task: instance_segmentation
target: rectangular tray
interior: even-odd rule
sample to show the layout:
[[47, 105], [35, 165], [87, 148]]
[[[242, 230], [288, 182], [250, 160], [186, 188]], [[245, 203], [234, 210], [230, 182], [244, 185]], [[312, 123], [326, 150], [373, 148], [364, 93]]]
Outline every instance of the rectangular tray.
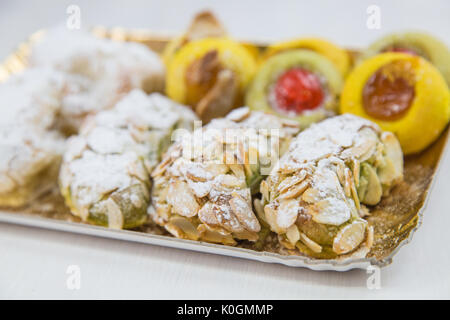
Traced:
[[[391, 263], [394, 256], [402, 246], [410, 242], [415, 232], [421, 225], [427, 200], [432, 186], [439, 168], [442, 164], [443, 155], [448, 148], [449, 128], [447, 128], [436, 142], [421, 154], [405, 158], [405, 183], [395, 188], [390, 196], [382, 200], [380, 204], [374, 207], [368, 220], [375, 230], [374, 248], [369, 252], [369, 257], [358, 259], [334, 260], [320, 260], [297, 255], [293, 255], [274, 247], [268, 246], [262, 251], [257, 251], [247, 244], [240, 244], [235, 247], [174, 238], [168, 235], [160, 228], [151, 224], [139, 230], [116, 230], [90, 225], [83, 223], [63, 210], [53, 209], [48, 210], [48, 203], [61, 202], [61, 200], [54, 200], [55, 195], [47, 195], [29, 208], [17, 211], [0, 210], [0, 222], [9, 223], [108, 238], [142, 243], [248, 259], [269, 263], [278, 263], [294, 267], [304, 267], [314, 270], [326, 270], [345, 271], [357, 268], [364, 269], [370, 265], [385, 266]], [[102, 27], [95, 27], [91, 29], [95, 35], [121, 41], [133, 41], [142, 43], [160, 53], [171, 37], [156, 34], [143, 30], [127, 30], [120, 28], [107, 29]], [[41, 37], [44, 31], [37, 31], [0, 65], [0, 82], [25, 68], [30, 45]], [[358, 54], [356, 50], [348, 50], [354, 56]], [[260, 48], [265, 48], [264, 44], [254, 44]]]

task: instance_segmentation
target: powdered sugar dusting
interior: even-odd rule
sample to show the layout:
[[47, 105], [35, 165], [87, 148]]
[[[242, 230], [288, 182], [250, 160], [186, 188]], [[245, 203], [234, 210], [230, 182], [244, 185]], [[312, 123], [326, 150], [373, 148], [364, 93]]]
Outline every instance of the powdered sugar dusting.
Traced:
[[315, 212], [313, 216], [313, 220], [319, 223], [323, 223], [333, 225], [339, 225], [350, 219], [351, 215], [351, 209], [348, 203], [332, 164], [328, 159], [323, 159], [318, 163], [317, 168], [312, 178], [312, 188], [318, 191], [317, 204], [318, 202], [318, 212]]
[[[46, 68], [31, 69], [12, 77], [6, 82], [0, 85], [0, 205], [17, 205], [9, 202], [14, 197], [26, 197], [16, 204], [21, 205], [29, 199], [48, 190], [52, 185], [56, 170], [48, 170], [53, 166], [57, 166], [63, 150], [63, 138], [57, 131], [53, 130], [59, 110], [59, 100], [63, 87], [63, 78], [60, 73]], [[25, 188], [33, 188], [36, 177], [45, 170], [49, 171], [49, 174], [41, 176], [42, 186], [29, 191], [29, 195], [25, 195]], [[24, 195], [20, 195], [21, 189]]]
[[32, 68], [20, 74], [12, 76], [8, 81], [0, 85], [0, 127], [5, 128], [13, 128], [22, 125], [32, 125], [43, 129], [47, 129], [53, 126], [56, 119], [56, 115], [60, 110], [60, 99], [65, 83], [64, 75], [49, 68]]
[[331, 118], [323, 121], [317, 124], [313, 124], [310, 128], [302, 132], [295, 138], [291, 144], [288, 152], [280, 160], [280, 168], [293, 168], [300, 167], [304, 164], [310, 162], [316, 162], [324, 158], [333, 157], [339, 157], [340, 153], [346, 148], [351, 146], [359, 141], [360, 137], [359, 132], [362, 128], [367, 127], [371, 128], [376, 132], [380, 131], [379, 127], [375, 124], [362, 118], [349, 114], [345, 114], [340, 116]]
[[[113, 192], [119, 192], [134, 185], [142, 185], [142, 189], [146, 189], [150, 184], [150, 171], [158, 160], [161, 152], [160, 147], [163, 139], [170, 139], [171, 131], [181, 124], [187, 127], [192, 126], [190, 119], [183, 119], [180, 111], [185, 108], [155, 93], [148, 96], [141, 91], [135, 90], [126, 96], [112, 109], [101, 112], [87, 121], [80, 131], [80, 135], [70, 138], [65, 156], [60, 178], [63, 190], [70, 190], [62, 193], [70, 194], [71, 201], [75, 206], [75, 214], [82, 215], [82, 219], [87, 219], [88, 210], [93, 204], [97, 203]], [[131, 197], [127, 199], [135, 206], [142, 207], [144, 199], [136, 199], [136, 195], [121, 192], [121, 197]], [[105, 206], [106, 214], [111, 206]], [[114, 214], [114, 221], [119, 221]], [[195, 119], [195, 115], [191, 115], [191, 119]]]
[[[252, 112], [249, 108], [245, 107], [236, 110], [229, 114], [226, 118], [214, 119], [206, 126], [195, 130], [192, 134], [184, 136], [184, 140], [177, 143], [171, 147], [162, 162], [155, 175], [155, 185], [153, 189], [153, 197], [155, 208], [154, 214], [158, 216], [156, 220], [161, 224], [169, 224], [168, 230], [172, 231], [169, 218], [178, 213], [172, 208], [170, 213], [158, 214], [162, 209], [167, 207], [168, 198], [171, 204], [186, 201], [186, 199], [174, 199], [169, 188], [167, 192], [167, 185], [183, 181], [189, 189], [188, 193], [196, 196], [196, 202], [202, 205], [198, 213], [198, 220], [192, 221], [196, 228], [207, 227], [210, 233], [216, 232], [220, 234], [219, 240], [227, 236], [227, 241], [232, 241], [232, 237], [240, 237], [251, 240], [256, 240], [260, 225], [252, 210], [251, 199], [251, 182], [258, 179], [259, 174], [265, 175], [259, 171], [260, 161], [266, 157], [273, 156], [278, 157], [278, 145], [270, 142], [273, 137], [282, 138], [280, 143], [289, 141], [293, 127], [286, 128], [283, 123], [278, 117], [260, 112]], [[172, 155], [171, 149], [181, 151], [182, 156], [178, 153]], [[250, 154], [256, 154], [255, 159], [250, 158]]]
[[85, 116], [112, 107], [121, 97], [134, 88], [142, 88], [148, 91], [159, 91], [163, 88], [165, 68], [157, 54], [141, 44], [125, 42], [117, 42], [106, 39], [99, 39], [87, 32], [80, 30], [70, 31], [65, 28], [57, 28], [47, 31], [42, 40], [32, 47], [29, 62], [30, 66], [44, 66], [53, 68], [65, 73], [69, 82], [66, 88], [66, 92], [62, 101], [62, 114], [67, 122], [66, 126], [73, 130], [77, 130]]
[[[268, 184], [276, 188], [282, 179], [297, 174], [303, 170], [308, 172], [305, 182], [309, 188], [303, 188], [305, 195], [301, 192], [296, 196], [303, 200], [304, 208], [315, 222], [338, 226], [349, 220], [353, 215], [357, 216], [354, 201], [350, 195], [346, 195], [338, 175], [346, 168], [345, 162], [352, 153], [362, 146], [371, 144], [372, 140], [377, 141], [380, 130], [376, 124], [353, 115], [346, 114], [325, 120], [312, 126], [299, 134], [292, 142], [288, 151], [280, 160], [279, 164], [272, 172], [268, 180]], [[293, 224], [288, 213], [278, 209], [277, 218], [281, 224], [289, 221]], [[291, 189], [295, 191], [295, 180], [290, 179], [294, 185]], [[368, 127], [371, 133], [363, 132]], [[301, 204], [299, 202], [296, 207], [300, 208]], [[291, 225], [284, 225], [285, 229]], [[340, 179], [346, 179], [343, 175]]]
[[127, 169], [130, 164], [139, 160], [136, 154], [132, 152], [128, 152], [123, 154], [107, 154], [103, 155], [95, 153], [87, 149], [83, 154], [83, 158], [75, 159], [70, 163], [70, 170], [73, 175], [70, 186], [72, 190], [79, 190], [76, 196], [77, 200], [81, 206], [87, 206], [101, 199], [103, 195], [118, 189], [122, 189], [129, 186], [132, 182], [132, 178], [128, 173]]

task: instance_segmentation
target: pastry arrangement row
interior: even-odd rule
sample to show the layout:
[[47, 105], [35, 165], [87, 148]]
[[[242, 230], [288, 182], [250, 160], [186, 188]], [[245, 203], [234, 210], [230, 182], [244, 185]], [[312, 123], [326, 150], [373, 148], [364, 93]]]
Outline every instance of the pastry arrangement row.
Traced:
[[403, 180], [403, 156], [422, 152], [440, 136], [450, 120], [450, 54], [446, 46], [432, 36], [416, 33], [397, 34], [380, 39], [361, 54], [355, 55], [326, 40], [311, 38], [276, 43], [263, 48], [233, 40], [211, 13], [198, 14], [185, 33], [170, 42], [161, 56], [141, 44], [100, 39], [87, 32], [57, 28], [49, 30], [31, 46], [26, 69], [0, 85], [0, 208], [22, 208], [38, 200], [43, 194], [57, 187], [71, 213], [85, 222], [114, 229], [134, 229], [151, 220], [178, 238], [233, 245], [243, 241], [257, 242], [274, 234], [283, 248], [314, 258], [366, 257], [373, 243], [373, 228], [366, 219], [372, 209]]

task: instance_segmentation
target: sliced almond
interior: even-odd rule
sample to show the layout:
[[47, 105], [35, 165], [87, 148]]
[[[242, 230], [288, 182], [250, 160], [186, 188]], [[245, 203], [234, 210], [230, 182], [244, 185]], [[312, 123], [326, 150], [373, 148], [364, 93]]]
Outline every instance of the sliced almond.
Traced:
[[199, 165], [191, 164], [193, 165], [190, 165], [186, 172], [186, 177], [196, 182], [204, 182], [213, 178], [213, 176]]
[[347, 168], [345, 168], [344, 173], [345, 176], [344, 191], [346, 197], [351, 197], [351, 185], [353, 184], [353, 180], [351, 175], [351, 171]]
[[151, 177], [154, 178], [158, 176], [163, 175], [169, 165], [172, 163], [173, 159], [169, 156], [165, 156], [162, 161], [157, 165], [151, 174]]
[[354, 222], [342, 228], [335, 237], [333, 243], [333, 251], [339, 255], [347, 253], [352, 251], [358, 247], [361, 244], [365, 237], [365, 233], [367, 225], [367, 223], [362, 221], [354, 221]]
[[208, 195], [212, 188], [212, 183], [211, 181], [201, 182], [197, 182], [187, 179], [187, 182], [190, 188], [196, 197], [201, 198], [205, 197]]
[[309, 170], [305, 169], [303, 170], [302, 170], [296, 173], [295, 176], [298, 177], [299, 180], [302, 181], [308, 176], [309, 172]]
[[200, 208], [195, 197], [191, 191], [187, 183], [181, 181], [171, 182], [169, 189], [167, 198], [167, 202], [172, 206], [172, 211], [177, 214], [187, 217], [191, 217], [195, 216], [198, 212]]
[[378, 169], [378, 175], [381, 183], [388, 187], [402, 180], [403, 178], [403, 157], [401, 148], [399, 143], [395, 135], [389, 132], [383, 132], [381, 136], [385, 151], [385, 155], [384, 160], [382, 164]]
[[342, 159], [357, 159], [362, 162], [370, 158], [376, 149], [378, 138], [377, 134], [372, 128], [365, 127], [359, 131], [359, 138], [357, 143], [353, 146], [344, 150], [341, 154]]
[[231, 234], [224, 234], [213, 229], [208, 228], [207, 226], [202, 224], [203, 225], [199, 225], [198, 230], [201, 235], [201, 239], [208, 242], [219, 243], [221, 243], [227, 245], [236, 245], [236, 241], [233, 238]]
[[205, 170], [209, 172], [213, 177], [218, 176], [218, 175], [227, 173], [229, 170], [228, 166], [226, 164], [222, 164], [210, 163], [205, 166]]
[[248, 107], [242, 107], [231, 111], [226, 117], [226, 118], [235, 122], [239, 122], [242, 121], [247, 118], [250, 114], [250, 108]]
[[362, 142], [360, 146], [364, 146], [360, 150], [364, 150], [366, 151], [359, 153], [361, 154], [356, 155], [356, 158], [361, 161], [365, 161], [371, 157], [375, 152], [379, 141], [377, 132], [372, 129], [373, 128], [365, 127], [359, 131], [359, 135], [363, 137]]
[[124, 221], [124, 217], [122, 212], [119, 206], [112, 198], [108, 198], [105, 203], [106, 203], [106, 211], [108, 219], [108, 228], [117, 229], [122, 229]]
[[346, 168], [344, 163], [340, 161], [336, 163], [336, 174], [340, 183], [344, 188], [345, 185], [345, 170]]
[[319, 201], [320, 201], [320, 194], [318, 190], [313, 188], [307, 188], [303, 193], [301, 199], [306, 202], [311, 203], [315, 203]]
[[280, 227], [277, 223], [277, 213], [275, 209], [269, 204], [264, 207], [265, 218], [267, 222], [273, 231], [279, 234], [284, 233], [285, 231], [285, 229]]
[[241, 189], [237, 192], [242, 198], [246, 199], [247, 203], [250, 208], [252, 208], [252, 196], [251, 189], [249, 188], [244, 188], [246, 189]]
[[378, 144], [377, 142], [377, 147], [375, 152], [374, 163], [374, 167], [378, 167], [377, 168], [383, 165], [384, 163], [384, 157], [385, 147], [383, 143], [379, 142]]
[[312, 216], [313, 221], [320, 223], [334, 225], [338, 226], [345, 222], [349, 220], [351, 216], [351, 210], [348, 205], [344, 199], [333, 198], [331, 199], [325, 199], [318, 202], [313, 205], [308, 211]]
[[140, 162], [134, 162], [129, 164], [127, 168], [128, 172], [131, 176], [133, 176], [142, 181], [147, 181], [149, 178], [149, 173], [146, 169], [143, 163], [144, 162], [138, 161]]
[[220, 184], [221, 185], [227, 188], [236, 188], [241, 187], [243, 186], [243, 182], [235, 176], [233, 175], [228, 174], [224, 174], [217, 177], [217, 180]]
[[168, 223], [169, 224], [165, 224], [164, 227], [168, 232], [177, 238], [178, 238], [182, 239], [187, 238], [184, 232], [178, 227], [172, 224]]
[[262, 202], [262, 200], [255, 198], [253, 201], [253, 205], [255, 209], [257, 215], [260, 220], [266, 223], [267, 223], [266, 219], [265, 218], [264, 210]]
[[277, 189], [279, 193], [283, 193], [287, 191], [290, 188], [298, 184], [304, 180], [306, 176], [306, 174], [304, 174], [302, 178], [302, 176], [293, 175], [286, 178], [278, 185]]
[[314, 241], [312, 240], [304, 234], [305, 233], [300, 232], [300, 241], [305, 245], [311, 250], [316, 253], [321, 253], [322, 251], [322, 246], [321, 246]]
[[220, 227], [230, 231], [231, 232], [240, 232], [244, 230], [244, 228], [239, 221], [232, 211], [230, 207], [223, 204], [219, 205], [211, 202], [208, 202], [201, 208], [198, 214], [199, 219], [204, 223], [211, 227]]
[[203, 205], [203, 207], [199, 210], [198, 215], [199, 219], [206, 224], [210, 226], [219, 226], [220, 224], [214, 211], [214, 203], [210, 202], [208, 202]]
[[259, 236], [257, 232], [253, 232], [248, 230], [244, 230], [241, 232], [235, 232], [233, 233], [233, 237], [237, 239], [246, 240], [254, 242], [258, 240], [259, 238]]
[[253, 212], [251, 208], [248, 204], [248, 201], [235, 192], [232, 192], [232, 199], [230, 199], [229, 203], [233, 212], [241, 224], [248, 230], [255, 232], [260, 232], [261, 227]]
[[303, 182], [290, 188], [285, 192], [278, 197], [281, 199], [287, 199], [294, 198], [299, 196], [307, 189], [309, 185], [309, 181], [308, 180], [304, 180]]
[[366, 169], [368, 173], [368, 178], [367, 176], [368, 181], [367, 190], [364, 196], [364, 198], [361, 202], [368, 205], [374, 205], [378, 204], [381, 199], [382, 195], [383, 192], [382, 187], [376, 172], [374, 168], [372, 166], [368, 165]]
[[187, 218], [179, 216], [174, 216], [172, 217], [171, 217], [168, 224], [171, 225], [169, 228], [173, 226], [177, 227], [180, 230], [185, 234], [188, 239], [194, 240], [198, 240], [200, 236], [199, 232], [197, 231], [197, 227], [190, 221]]
[[289, 241], [292, 245], [295, 245], [300, 239], [300, 233], [296, 225], [294, 224], [288, 228], [286, 232], [286, 236]]
[[360, 167], [360, 162], [358, 160], [354, 159], [352, 161], [352, 170], [353, 176], [355, 183], [356, 187], [359, 186]]
[[240, 164], [249, 164], [249, 159], [247, 151], [243, 142], [242, 141], [238, 141], [237, 145], [236, 154], [238, 160]]
[[294, 245], [287, 239], [286, 235], [277, 234], [278, 241], [279, 243], [286, 248], [291, 250], [295, 249], [295, 245]]
[[286, 119], [287, 118], [280, 118], [280, 120], [284, 127], [295, 128], [300, 129], [300, 125], [299, 125], [298, 121]]
[[290, 167], [286, 166], [285, 167], [279, 168], [280, 173], [288, 175], [291, 174], [296, 173], [294, 172], [298, 171], [298, 168], [294, 167]]
[[260, 185], [260, 191], [264, 199], [269, 202], [270, 200], [269, 186], [268, 185], [266, 181], [267, 180], [263, 180]]
[[385, 157], [383, 165], [378, 168], [378, 176], [380, 181], [383, 185], [390, 186], [396, 177], [396, 170], [394, 165], [391, 159]]
[[402, 150], [400, 144], [398, 140], [394, 134], [390, 132], [383, 132], [381, 136], [381, 141], [383, 142], [386, 152], [387, 157], [391, 160], [394, 166], [396, 174], [396, 177], [402, 177], [403, 173], [403, 157]]
[[357, 191], [355, 184], [356, 183], [352, 183], [351, 188], [351, 192], [352, 198], [355, 204], [357, 210], [359, 210], [361, 206], [360, 207], [360, 203]]
[[246, 179], [246, 177], [243, 166], [240, 164], [230, 164], [229, 167], [236, 177], [242, 181], [245, 181]]
[[278, 208], [276, 221], [278, 226], [282, 228], [288, 228], [295, 223], [296, 220], [298, 215], [299, 209], [299, 205], [297, 201], [293, 199], [289, 199], [291, 200], [286, 200], [281, 202]]
[[200, 224], [197, 229], [199, 232], [203, 232], [206, 229], [213, 232], [218, 233], [225, 236], [231, 235], [231, 232], [227, 230], [222, 227], [218, 226], [213, 226], [206, 224]]

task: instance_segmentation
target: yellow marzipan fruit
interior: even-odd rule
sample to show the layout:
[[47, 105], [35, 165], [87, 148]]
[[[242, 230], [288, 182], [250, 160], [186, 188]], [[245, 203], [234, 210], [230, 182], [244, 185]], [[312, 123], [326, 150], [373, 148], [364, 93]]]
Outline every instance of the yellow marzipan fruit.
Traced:
[[[351, 113], [366, 118], [375, 122], [384, 130], [395, 133], [401, 144], [404, 154], [412, 154], [422, 151], [438, 138], [450, 120], [450, 93], [444, 78], [434, 66], [421, 57], [400, 53], [383, 53], [368, 59], [353, 70], [347, 78], [341, 96], [340, 113]], [[413, 70], [415, 76], [414, 83], [414, 97], [408, 110], [402, 118], [393, 121], [376, 119], [366, 113], [363, 103], [363, 90], [368, 80], [382, 67], [396, 61], [406, 61]]]

